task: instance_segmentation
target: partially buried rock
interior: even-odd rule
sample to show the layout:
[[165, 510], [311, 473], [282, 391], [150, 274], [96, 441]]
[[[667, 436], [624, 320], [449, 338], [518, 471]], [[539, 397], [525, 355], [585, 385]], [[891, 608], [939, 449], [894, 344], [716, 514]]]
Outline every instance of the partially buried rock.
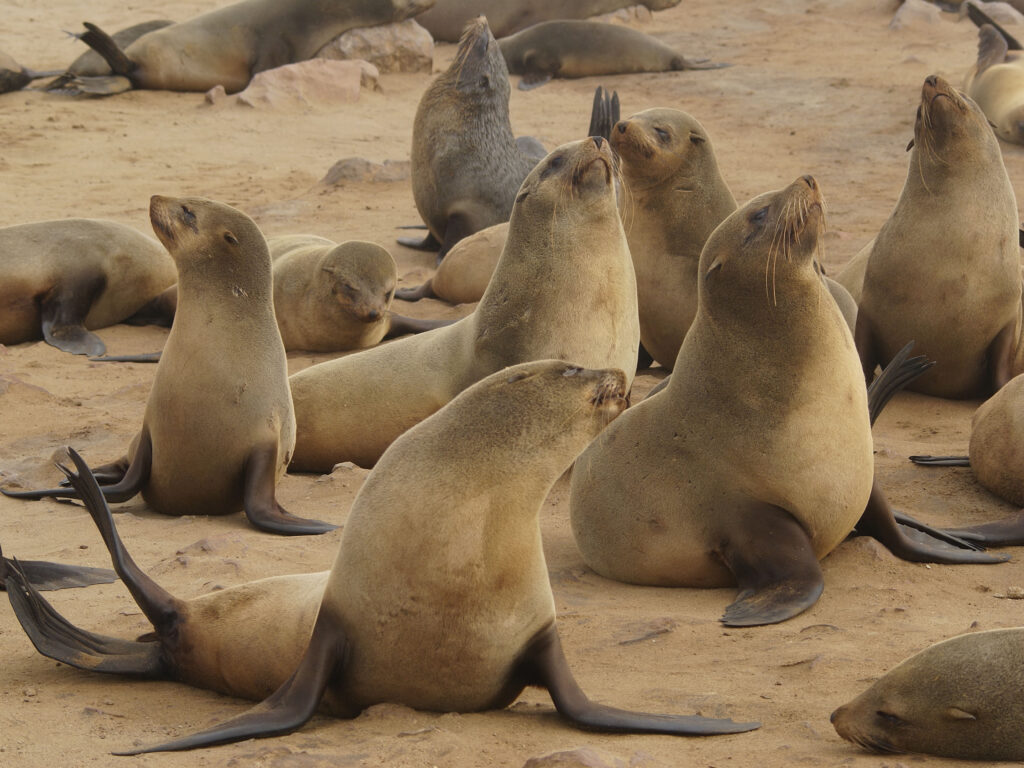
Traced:
[[626, 768], [627, 762], [603, 751], [599, 751], [589, 747], [581, 747], [573, 750], [555, 752], [528, 759], [522, 768]]
[[328, 171], [320, 183], [325, 186], [335, 186], [347, 181], [366, 182], [388, 182], [403, 181], [409, 178], [411, 171], [411, 163], [407, 161], [386, 160], [382, 163], [374, 162], [364, 158], [353, 157], [338, 160]]
[[351, 30], [339, 36], [324, 46], [315, 54], [316, 58], [335, 60], [361, 59], [370, 62], [382, 73], [405, 72], [432, 72], [434, 43], [430, 33], [410, 18], [400, 23]]
[[313, 59], [256, 73], [247, 89], [233, 96], [228, 96], [219, 85], [206, 93], [206, 102], [213, 105], [234, 104], [256, 108], [278, 109], [324, 107], [355, 102], [359, 99], [361, 87], [379, 90], [379, 72], [373, 65], [363, 61], [334, 61], [322, 59]]
[[942, 14], [938, 7], [924, 0], [906, 0], [896, 12], [889, 25], [889, 29], [898, 30], [906, 28], [939, 22]]

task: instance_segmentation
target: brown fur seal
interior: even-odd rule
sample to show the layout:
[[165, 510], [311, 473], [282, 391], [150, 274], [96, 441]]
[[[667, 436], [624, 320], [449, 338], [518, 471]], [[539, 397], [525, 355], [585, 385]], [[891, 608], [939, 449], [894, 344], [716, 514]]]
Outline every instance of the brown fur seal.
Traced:
[[984, 113], [998, 136], [1007, 141], [1024, 145], [1024, 59], [1019, 52], [1010, 53], [1005, 39], [992, 25], [984, 25], [979, 30], [978, 59], [966, 76], [963, 89], [974, 100]]
[[[909, 558], [960, 561], [961, 553], [945, 553], [912, 543], [899, 531], [881, 491], [873, 484], [874, 464], [868, 402], [851, 334], [813, 263], [825, 217], [816, 181], [805, 175], [783, 190], [758, 196], [716, 228], [705, 245], [700, 259], [698, 309], [665, 389], [635, 405], [588, 447], [574, 465], [570, 501], [573, 534], [587, 564], [602, 576], [631, 583], [664, 586], [717, 587], [739, 584], [740, 594], [721, 620], [729, 626], [749, 626], [783, 621], [814, 605], [824, 587], [819, 561], [855, 528], [885, 538], [898, 554]], [[995, 561], [978, 552], [963, 552], [963, 562]]]
[[[275, 485], [290, 461], [295, 438], [295, 423], [288, 383], [285, 353], [273, 311], [270, 256], [263, 235], [248, 216], [224, 204], [197, 198], [177, 200], [156, 196], [151, 199], [150, 214], [154, 230], [174, 259], [178, 269], [179, 305], [148, 399], [142, 428], [126, 459], [104, 468], [104, 480], [114, 481], [103, 490], [109, 499], [122, 502], [140, 492], [151, 508], [166, 515], [226, 515], [243, 509], [251, 522], [260, 529], [283, 534], [323, 533], [335, 526], [294, 517], [281, 508], [275, 498]], [[75, 495], [67, 489], [7, 494], [25, 498]]]
[[1024, 761], [1024, 743], [1019, 728], [1024, 714], [1024, 699], [1020, 696], [1024, 680], [1024, 628], [1007, 628], [961, 635], [936, 644], [908, 658], [872, 684], [866, 691], [831, 714], [831, 720], [840, 737], [871, 751], [887, 753], [921, 753], [951, 758], [993, 761]]
[[436, 298], [455, 304], [476, 302], [481, 299], [497, 265], [508, 235], [508, 221], [484, 229], [459, 241], [445, 256], [432, 277], [419, 286], [397, 289], [395, 298], [407, 301], [417, 301], [423, 298]]
[[430, 234], [422, 241], [399, 239], [400, 244], [421, 249], [439, 249], [439, 261], [461, 239], [482, 229], [508, 220], [517, 190], [539, 158], [523, 152], [512, 132], [509, 115], [510, 87], [506, 65], [485, 18], [479, 17], [467, 26], [453, 63], [429, 85], [419, 103], [413, 125], [411, 163], [414, 202]]
[[915, 340], [918, 351], [937, 361], [937, 366], [910, 386], [916, 391], [940, 397], [965, 398], [990, 395], [1012, 377], [1020, 335], [1021, 277], [1017, 205], [997, 141], [981, 109], [940, 78], [931, 75], [924, 82], [906, 183], [894, 211], [876, 237], [866, 264], [855, 337], [865, 374], [869, 379], [878, 363], [886, 363], [906, 341]]
[[624, 182], [623, 219], [637, 278], [641, 338], [644, 348], [664, 367], [671, 370], [697, 308], [698, 264], [704, 243], [715, 227], [736, 209], [736, 201], [721, 176], [709, 136], [698, 120], [676, 109], [650, 109], [619, 122], [612, 131], [611, 143], [620, 159]]
[[[75, 91], [73, 83], [76, 77], [108, 77], [111, 73], [110, 68], [102, 57], [97, 53], [90, 49], [76, 58], [64, 73], [54, 73], [60, 76], [45, 86], [46, 90], [57, 91]], [[111, 37], [116, 46], [123, 50], [144, 34], [172, 25], [175, 22], [168, 20], [152, 20], [133, 25], [114, 33]]]
[[308, 368], [290, 378], [298, 428], [293, 470], [327, 472], [338, 462], [348, 461], [371, 467], [397, 436], [443, 406], [467, 386], [508, 365], [542, 358], [576, 359], [589, 366], [613, 366], [634, 371], [639, 338], [633, 269], [615, 202], [613, 156], [607, 142], [597, 137], [564, 145], [553, 151], [524, 181], [512, 212], [507, 243], [488, 289], [475, 311], [455, 324]]
[[593, 21], [559, 20], [539, 23], [498, 41], [510, 74], [522, 75], [518, 88], [525, 90], [540, 86], [553, 78], [577, 78], [590, 76], [652, 72], [717, 69], [728, 65], [700, 60], [690, 60], [655, 38], [628, 27]]
[[304, 724], [319, 707], [347, 718], [376, 703], [393, 702], [425, 710], [469, 712], [506, 707], [527, 684], [547, 687], [559, 713], [573, 723], [596, 730], [685, 734], [735, 733], [756, 728], [758, 723], [627, 712], [591, 703], [573, 679], [560, 644], [538, 522], [539, 510], [551, 487], [585, 445], [626, 406], [626, 380], [619, 370], [586, 370], [551, 359], [505, 369], [481, 381], [396, 441], [366, 480], [352, 507], [331, 573], [264, 579], [185, 602], [170, 596], [138, 569], [120, 542], [108, 508], [81, 458], [72, 454], [80, 474], [64, 471], [80, 491], [104, 538], [118, 572], [157, 631], [143, 641], [129, 642], [97, 636], [72, 627], [14, 574], [8, 577], [11, 601], [30, 638], [43, 653], [84, 669], [171, 678], [238, 696], [267, 699], [256, 708], [210, 730], [139, 752], [183, 749], [291, 732]]
[[88, 219], [67, 219], [26, 224], [0, 228], [0, 267], [4, 271], [0, 285], [0, 344], [16, 344], [42, 338], [55, 347], [76, 354], [100, 355], [106, 350], [103, 341], [87, 329], [102, 328], [126, 320], [175, 280], [174, 264], [161, 244], [131, 228], [114, 222]]
[[612, 12], [631, 5], [643, 5], [653, 11], [677, 6], [681, 0], [592, 0], [437, 0], [433, 7], [417, 18], [417, 22], [426, 28], [436, 41], [457, 42], [466, 24], [479, 15], [486, 15], [495, 35], [506, 36], [537, 23], [554, 19], [578, 19]]
[[213, 10], [189, 20], [146, 33], [122, 50], [112, 37], [90, 23], [79, 37], [105, 59], [114, 75], [101, 78], [76, 77], [73, 86], [82, 91], [98, 95], [118, 93], [132, 88], [180, 91], [206, 91], [220, 84], [229, 93], [244, 90], [255, 73], [312, 57], [325, 44], [347, 30], [400, 21], [415, 15], [431, 5], [433, 0], [244, 0]]

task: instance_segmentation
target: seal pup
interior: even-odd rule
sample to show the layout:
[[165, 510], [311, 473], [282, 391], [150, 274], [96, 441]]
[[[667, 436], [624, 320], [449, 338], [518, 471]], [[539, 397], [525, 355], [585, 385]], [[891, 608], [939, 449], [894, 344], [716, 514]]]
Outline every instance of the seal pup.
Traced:
[[[295, 439], [295, 422], [287, 377], [287, 362], [273, 310], [270, 255], [260, 230], [248, 216], [224, 204], [199, 198], [176, 199], [153, 196], [149, 213], [157, 236], [173, 257], [178, 270], [179, 305], [148, 399], [143, 424], [125, 459], [104, 467], [105, 494], [113, 501], [125, 501], [140, 492], [150, 508], [167, 515], [227, 515], [243, 509], [253, 526], [276, 534], [313, 534], [334, 529], [331, 524], [298, 518], [285, 511], [275, 499], [275, 486], [290, 461]], [[74, 497], [74, 491], [65, 488], [5, 494], [19, 498]]]
[[59, 75], [61, 72], [36, 71], [24, 68], [14, 58], [0, 50], [0, 94], [20, 90], [34, 80]]
[[194, 685], [265, 701], [254, 709], [210, 730], [151, 748], [129, 750], [123, 754], [184, 749], [288, 733], [302, 726], [319, 707], [338, 716], [353, 717], [370, 705], [389, 701], [425, 710], [469, 712], [506, 707], [530, 684], [548, 688], [559, 714], [575, 724], [597, 730], [683, 734], [736, 733], [760, 725], [699, 717], [634, 713], [591, 703], [573, 679], [559, 641], [554, 606], [537, 518], [549, 490], [584, 446], [626, 406], [626, 377], [620, 369], [586, 370], [562, 361], [546, 360], [522, 364], [496, 373], [474, 385], [395, 442], [362, 486], [349, 514], [339, 552], [330, 573], [264, 579], [185, 602], [166, 593], [135, 565], [119, 538], [103, 498], [80, 456], [72, 455], [79, 473], [64, 470], [88, 504], [119, 574], [157, 632], [135, 643], [97, 636], [72, 626], [16, 578], [8, 580], [12, 606], [34, 644], [46, 655], [85, 669], [172, 678]]
[[414, 203], [430, 233], [421, 241], [400, 237], [399, 244], [423, 250], [439, 250], [438, 261], [463, 237], [508, 220], [518, 188], [540, 158], [523, 151], [513, 135], [509, 115], [510, 87], [506, 65], [485, 17], [481, 16], [467, 25], [452, 65], [432, 82], [421, 98], [415, 116], [412, 135], [411, 168]]
[[23, 224], [0, 228], [0, 266], [5, 277], [0, 283], [0, 344], [17, 344], [42, 338], [55, 347], [74, 354], [102, 355], [106, 345], [92, 330], [125, 321], [175, 280], [174, 265], [164, 246], [130, 227], [109, 221], [76, 218]]
[[506, 245], [492, 279], [475, 311], [455, 324], [306, 368], [290, 377], [298, 427], [292, 470], [328, 472], [337, 462], [350, 461], [365, 467], [372, 466], [395, 437], [443, 406], [467, 386], [508, 365], [542, 358], [574, 359], [587, 366], [614, 366], [634, 371], [639, 339], [634, 272], [616, 205], [614, 159], [609, 144], [599, 137], [566, 144], [554, 150], [524, 181], [513, 208]]
[[72, 83], [77, 90], [95, 95], [109, 95], [132, 89], [143, 89], [204, 92], [220, 84], [229, 93], [244, 90], [255, 73], [311, 58], [323, 45], [349, 29], [402, 21], [430, 7], [434, 0], [331, 0], [243, 0], [205, 13], [192, 19], [148, 32], [122, 50], [111, 36], [93, 24], [85, 22], [85, 32], [78, 36], [106, 61], [113, 75], [104, 77], [77, 76]]
[[870, 751], [886, 753], [921, 753], [951, 758], [993, 761], [1024, 761], [1024, 746], [1019, 727], [1024, 715], [1024, 706], [1020, 693], [1024, 680], [1024, 628], [1008, 628], [965, 634], [935, 644], [900, 663], [853, 700], [834, 711], [830, 718], [839, 736]]
[[981, 108], [999, 138], [1012, 143], [1024, 144], [1024, 61], [1019, 52], [1010, 53], [1006, 40], [994, 26], [987, 24], [979, 28], [978, 58], [976, 63], [965, 77], [963, 89]]
[[[1013, 377], [1020, 335], [1021, 277], [1017, 204], [995, 135], [978, 106], [934, 74], [925, 79], [916, 122], [908, 175], [897, 206], [876, 237], [866, 263], [855, 336], [865, 375], [869, 379], [878, 363], [885, 364], [902, 345], [914, 338], [918, 351], [937, 361], [935, 368], [910, 385], [913, 390], [944, 398], [986, 397]], [[966, 219], [963, 212], [979, 211]]]
[[522, 91], [536, 88], [554, 78], [577, 78], [590, 76], [688, 70], [704, 70], [722, 68], [728, 64], [687, 59], [674, 49], [655, 38], [640, 31], [614, 24], [580, 20], [558, 20], [538, 23], [512, 35], [499, 39], [498, 43], [510, 74], [522, 76], [518, 86]]
[[710, 236], [700, 258], [698, 308], [666, 388], [635, 405], [587, 448], [573, 467], [569, 509], [574, 537], [586, 563], [600, 575], [620, 581], [657, 586], [718, 587], [739, 584], [740, 593], [721, 619], [728, 626], [750, 626], [779, 622], [801, 613], [816, 602], [824, 586], [819, 561], [855, 529], [878, 537], [900, 557], [946, 562], [997, 562], [983, 553], [947, 551], [911, 541], [898, 527], [874, 478], [871, 413], [851, 334], [835, 302], [829, 296], [814, 261], [824, 223], [823, 201], [816, 180], [806, 175], [782, 190], [758, 196], [727, 218]]

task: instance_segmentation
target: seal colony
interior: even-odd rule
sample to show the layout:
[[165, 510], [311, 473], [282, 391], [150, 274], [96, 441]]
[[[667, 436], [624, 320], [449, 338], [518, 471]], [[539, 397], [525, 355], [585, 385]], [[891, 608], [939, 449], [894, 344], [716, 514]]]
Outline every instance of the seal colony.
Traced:
[[[121, 542], [101, 492], [78, 454], [71, 453], [78, 474], [62, 468], [96, 520], [118, 573], [155, 628], [155, 639], [131, 642], [95, 635], [71, 626], [11, 570], [6, 577], [12, 604], [27, 633], [42, 653], [83, 669], [151, 677], [170, 677], [195, 685], [265, 701], [254, 709], [214, 728], [151, 748], [132, 749], [122, 754], [184, 749], [288, 733], [302, 726], [321, 705], [334, 715], [351, 718], [367, 707], [387, 700], [426, 710], [468, 712], [506, 707], [529, 685], [547, 688], [560, 715], [576, 725], [595, 730], [696, 735], [745, 732], [760, 725], [693, 716], [654, 715], [624, 711], [591, 702], [574, 681], [561, 647], [538, 523], [539, 510], [550, 489], [583, 447], [626, 406], [626, 377], [621, 370], [586, 370], [560, 360], [525, 363], [496, 373], [466, 390], [446, 407], [396, 440], [364, 483], [348, 517], [340, 549], [330, 573], [266, 579], [183, 602], [165, 592], [136, 566]], [[452, 482], [461, 487], [458, 499], [451, 496]], [[510, 472], [480, 471], [507, 466]]]

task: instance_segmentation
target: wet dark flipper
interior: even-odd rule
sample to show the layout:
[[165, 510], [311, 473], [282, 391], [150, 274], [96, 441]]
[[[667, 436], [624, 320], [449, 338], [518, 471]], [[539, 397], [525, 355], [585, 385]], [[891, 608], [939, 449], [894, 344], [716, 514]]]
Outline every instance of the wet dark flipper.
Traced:
[[679, 715], [651, 714], [617, 709], [592, 702], [581, 689], [572, 674], [565, 657], [555, 625], [551, 625], [532, 640], [520, 658], [513, 676], [526, 685], [537, 685], [547, 689], [559, 714], [578, 727], [590, 730], [629, 733], [652, 733], [678, 735], [710, 735], [746, 732], [759, 728], [760, 722], [737, 723], [731, 720]]
[[395, 291], [395, 298], [405, 301], [413, 302], [418, 301], [424, 298], [433, 298], [437, 295], [433, 292], [432, 285], [432, 278], [421, 285], [413, 287], [400, 288]]
[[609, 92], [599, 85], [595, 91], [592, 107], [591, 118], [587, 136], [591, 137], [598, 136], [610, 141], [612, 128], [620, 120], [620, 107], [617, 92]]
[[321, 610], [316, 620], [309, 643], [295, 672], [279, 689], [262, 702], [244, 713], [213, 728], [156, 746], [113, 753], [119, 755], [134, 755], [151, 752], [188, 750], [250, 739], [285, 735], [298, 729], [313, 716], [331, 679], [336, 677], [347, 660], [348, 645], [344, 632], [338, 623], [330, 618], [327, 611]]
[[388, 339], [407, 334], [419, 333], [454, 324], [455, 320], [436, 320], [413, 318], [391, 313], [389, 330], [384, 338]]
[[718, 552], [732, 572], [740, 589], [737, 599], [727, 608], [720, 621], [727, 626], [756, 626], [781, 622], [799, 614], [814, 605], [823, 591], [824, 581], [819, 562], [806, 532], [790, 513], [774, 505], [751, 501], [748, 509], [744, 511], [742, 525], [733, 525], [734, 531]]
[[921, 522], [910, 516], [892, 508], [893, 519], [897, 522], [904, 533], [920, 542], [927, 542], [932, 543], [941, 542], [953, 549], [965, 550], [984, 551], [985, 548], [971, 541], [969, 537], [958, 536], [947, 530], [938, 529]]
[[254, 527], [267, 532], [285, 535], [315, 535], [335, 530], [337, 526], [321, 521], [296, 517], [282, 508], [275, 498], [277, 451], [276, 443], [265, 447], [254, 449], [250, 455], [245, 468], [244, 493], [244, 509], [247, 517]]
[[147, 363], [158, 363], [162, 355], [161, 351], [147, 353], [143, 353], [135, 355], [127, 355], [90, 357], [89, 360], [95, 362], [124, 362]]
[[94, 24], [84, 21], [86, 31], [78, 35], [79, 39], [90, 47], [106, 61], [114, 75], [118, 75], [130, 79], [136, 67], [112, 37]]
[[[121, 482], [125, 476], [129, 468], [130, 464], [126, 455], [116, 461], [97, 466], [91, 469], [92, 475], [101, 486], [108, 485], [112, 485]], [[71, 482], [66, 478], [59, 483], [61, 487], [70, 487]]]
[[106, 284], [106, 278], [100, 273], [77, 275], [67, 275], [42, 298], [40, 306], [42, 333], [47, 343], [66, 352], [96, 356], [104, 354], [106, 345], [97, 335], [87, 330], [83, 324], [95, 298], [102, 292]]
[[943, 456], [921, 455], [912, 455], [907, 458], [917, 465], [930, 466], [963, 467], [970, 467], [970, 461], [968, 456]]
[[914, 345], [914, 341], [910, 341], [897, 353], [879, 375], [875, 377], [868, 388], [868, 402], [870, 422], [873, 426], [882, 411], [894, 395], [912, 381], [920, 376], [935, 365], [935, 361], [929, 360], [924, 356], [908, 357]]
[[409, 238], [397, 238], [397, 242], [401, 245], [415, 250], [430, 251], [438, 251], [441, 247], [441, 242], [436, 239], [433, 234], [429, 232], [423, 239]]
[[83, 587], [98, 584], [111, 583], [117, 580], [117, 574], [109, 569], [67, 565], [43, 561], [19, 561], [19, 565], [25, 579], [37, 590], [46, 591]]

